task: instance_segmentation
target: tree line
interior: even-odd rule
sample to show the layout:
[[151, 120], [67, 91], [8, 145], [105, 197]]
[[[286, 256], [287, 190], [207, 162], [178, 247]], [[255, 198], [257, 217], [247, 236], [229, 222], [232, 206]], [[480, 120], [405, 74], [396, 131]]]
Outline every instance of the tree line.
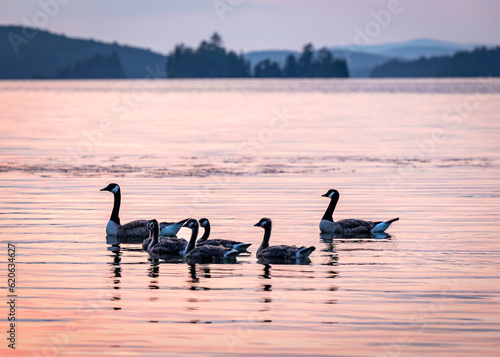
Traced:
[[55, 77], [59, 79], [77, 79], [81, 78], [90, 79], [113, 79], [126, 78], [122, 66], [118, 53], [115, 51], [108, 55], [105, 55], [98, 53], [88, 59], [76, 61], [74, 64], [59, 69]]
[[500, 47], [491, 48], [479, 47], [472, 51], [460, 51], [451, 56], [429, 57], [431, 58], [422, 57], [412, 61], [403, 61], [398, 59], [392, 60], [373, 69], [370, 77], [457, 77], [500, 76]]
[[208, 41], [202, 41], [197, 49], [190, 48], [182, 44], [175, 46], [174, 50], [167, 55], [167, 78], [243, 78], [247, 77], [270, 78], [316, 78], [349, 77], [346, 60], [336, 59], [331, 52], [325, 47], [316, 52], [312, 44], [305, 45], [302, 52], [297, 58], [291, 54], [287, 57], [283, 66], [276, 62], [268, 59], [261, 61], [255, 65], [252, 72], [249, 63], [242, 54], [237, 55], [234, 51], [228, 51], [223, 47], [222, 38], [215, 32]]

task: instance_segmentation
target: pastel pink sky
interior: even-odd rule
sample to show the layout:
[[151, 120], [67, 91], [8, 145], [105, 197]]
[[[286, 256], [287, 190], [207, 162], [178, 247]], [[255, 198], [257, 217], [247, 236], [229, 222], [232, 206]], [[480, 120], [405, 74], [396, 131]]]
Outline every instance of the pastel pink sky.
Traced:
[[398, 9], [376, 35], [370, 38], [371, 44], [375, 44], [421, 38], [429, 38], [464, 43], [500, 44], [500, 1], [494, 0], [268, 0], [209, 0], [169, 1], [149, 0], [135, 1], [113, 0], [25, 0], [21, 2], [2, 1], [0, 5], [0, 24], [23, 24], [27, 21], [33, 23], [41, 11], [49, 14], [47, 23], [40, 27], [56, 32], [78, 37], [118, 42], [148, 48], [165, 53], [172, 49], [175, 44], [182, 42], [194, 46], [216, 30], [221, 34], [227, 46], [233, 49], [246, 51], [262, 49], [299, 49], [307, 42], [312, 42], [318, 47], [354, 43], [356, 28], [364, 29], [374, 18], [374, 13], [387, 10], [390, 4], [397, 5]]

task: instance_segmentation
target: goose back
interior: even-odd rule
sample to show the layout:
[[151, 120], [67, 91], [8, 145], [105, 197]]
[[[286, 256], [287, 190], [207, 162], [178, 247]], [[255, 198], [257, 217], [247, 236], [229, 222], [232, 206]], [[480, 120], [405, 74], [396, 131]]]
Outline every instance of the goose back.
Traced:
[[[159, 237], [159, 243], [165, 242], [168, 241], [176, 243], [180, 245], [181, 244], [182, 244], [185, 246], [181, 249], [184, 249], [187, 244], [187, 242], [186, 240], [182, 238], [164, 237]], [[147, 251], [152, 239], [150, 236], [149, 238], [145, 239], [142, 244], [142, 247], [144, 251]]]
[[[185, 257], [186, 261], [192, 263], [221, 263], [229, 259], [236, 258], [238, 251], [220, 246], [202, 245], [191, 250]], [[228, 257], [228, 253], [232, 253], [233, 252], [235, 253]]]
[[136, 220], [138, 221], [133, 221], [126, 224], [122, 225], [117, 228], [117, 237], [121, 243], [142, 243], [144, 239], [148, 237], [149, 233], [146, 227], [147, 220]]
[[187, 241], [184, 239], [174, 238], [168, 237], [170, 238], [165, 238], [159, 241], [154, 247], [150, 249], [150, 254], [163, 255], [177, 255], [181, 256], [183, 254], [187, 244]]
[[247, 251], [247, 248], [252, 245], [250, 244], [246, 244], [244, 243], [231, 240], [217, 239], [212, 239], [199, 243], [196, 244], [199, 246], [221, 246], [226, 248], [235, 249], [239, 250], [243, 252]]
[[279, 245], [274, 245], [276, 246], [271, 246], [262, 250], [257, 254], [257, 258], [270, 259], [274, 259], [290, 261], [296, 259], [296, 255], [300, 248], [295, 247], [297, 246]]

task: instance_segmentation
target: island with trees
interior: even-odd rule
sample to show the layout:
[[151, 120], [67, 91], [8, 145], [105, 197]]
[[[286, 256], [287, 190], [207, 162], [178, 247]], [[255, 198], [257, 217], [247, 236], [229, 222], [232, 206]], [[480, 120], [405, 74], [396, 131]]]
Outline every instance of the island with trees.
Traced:
[[305, 45], [302, 52], [297, 58], [291, 54], [287, 57], [283, 68], [276, 62], [266, 59], [261, 61], [251, 70], [249, 62], [245, 60], [243, 54], [237, 54], [233, 51], [226, 50], [223, 46], [222, 38], [215, 32], [208, 41], [202, 41], [197, 49], [190, 48], [182, 44], [175, 46], [174, 50], [167, 55], [167, 78], [243, 78], [247, 77], [270, 78], [341, 78], [350, 77], [345, 60], [334, 58], [333, 53], [324, 47], [316, 52], [312, 44]]

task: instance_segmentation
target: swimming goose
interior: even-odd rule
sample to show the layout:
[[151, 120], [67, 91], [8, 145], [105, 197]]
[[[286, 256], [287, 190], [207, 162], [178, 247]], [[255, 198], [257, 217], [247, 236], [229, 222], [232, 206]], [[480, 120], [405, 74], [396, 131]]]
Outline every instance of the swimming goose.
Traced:
[[149, 239], [149, 244], [145, 250], [149, 253], [155, 255], [183, 256], [188, 243], [185, 239], [179, 238], [167, 237], [161, 240], [159, 238], [159, 226], [157, 220], [151, 220], [147, 222], [147, 226], [149, 233], [149, 238], [143, 242], [143, 250], [147, 242]]
[[[136, 220], [123, 225], [120, 224], [119, 212], [121, 201], [121, 190], [119, 185], [115, 183], [110, 183], [109, 185], [99, 191], [108, 191], [114, 194], [114, 204], [110, 219], [107, 225], [106, 230], [107, 235], [119, 238], [121, 243], [143, 243], [144, 239], [149, 236], [148, 229], [146, 228], [147, 220]], [[183, 225], [186, 220], [170, 223], [168, 222], [163, 222], [159, 225], [162, 229], [162, 236], [167, 236], [174, 237]]]
[[[159, 241], [164, 241], [162, 240], [168, 239], [175, 242], [179, 241], [179, 244], [183, 244], [182, 250], [188, 242], [184, 239], [176, 237], [176, 234], [188, 219], [185, 219], [178, 222], [164, 222], [160, 223], [160, 228], [164, 227], [159, 233]], [[147, 250], [152, 238], [150, 234], [150, 237], [144, 240], [142, 246], [144, 251], [148, 251]]]
[[210, 237], [211, 228], [209, 220], [207, 218], [203, 218], [199, 220], [199, 225], [205, 229], [203, 236], [196, 242], [196, 246], [222, 246], [228, 248], [236, 249], [242, 252], [248, 252], [247, 249], [252, 244], [248, 244], [231, 240], [217, 239], [212, 239], [208, 240], [209, 235]]
[[340, 196], [339, 192], [335, 189], [331, 189], [321, 197], [327, 197], [331, 199], [330, 203], [326, 210], [324, 215], [319, 225], [321, 232], [344, 237], [353, 236], [382, 233], [395, 221], [399, 220], [399, 218], [395, 218], [384, 222], [375, 222], [356, 219], [345, 219], [334, 222], [333, 217], [334, 211]]
[[274, 260], [289, 262], [297, 261], [298, 260], [308, 258], [311, 253], [316, 249], [314, 246], [307, 247], [303, 246], [301, 247], [282, 245], [269, 246], [269, 242], [271, 234], [272, 222], [269, 218], [263, 218], [253, 226], [263, 227], [265, 231], [261, 246], [257, 250], [257, 259]]
[[184, 225], [192, 230], [191, 239], [186, 247], [185, 254], [185, 260], [189, 263], [219, 263], [223, 262], [234, 261], [241, 252], [239, 250], [228, 248], [221, 246], [203, 245], [195, 248], [196, 238], [198, 233], [199, 225], [195, 219], [191, 219]]
[[[146, 250], [149, 253], [155, 255], [171, 255], [182, 256], [187, 245], [187, 241], [184, 239], [175, 238], [171, 237], [164, 237], [160, 241], [159, 232], [160, 226], [157, 221], [158, 220], [153, 219], [153, 220], [148, 221], [146, 226], [149, 232], [149, 244]], [[144, 242], [143, 247], [144, 249]]]

